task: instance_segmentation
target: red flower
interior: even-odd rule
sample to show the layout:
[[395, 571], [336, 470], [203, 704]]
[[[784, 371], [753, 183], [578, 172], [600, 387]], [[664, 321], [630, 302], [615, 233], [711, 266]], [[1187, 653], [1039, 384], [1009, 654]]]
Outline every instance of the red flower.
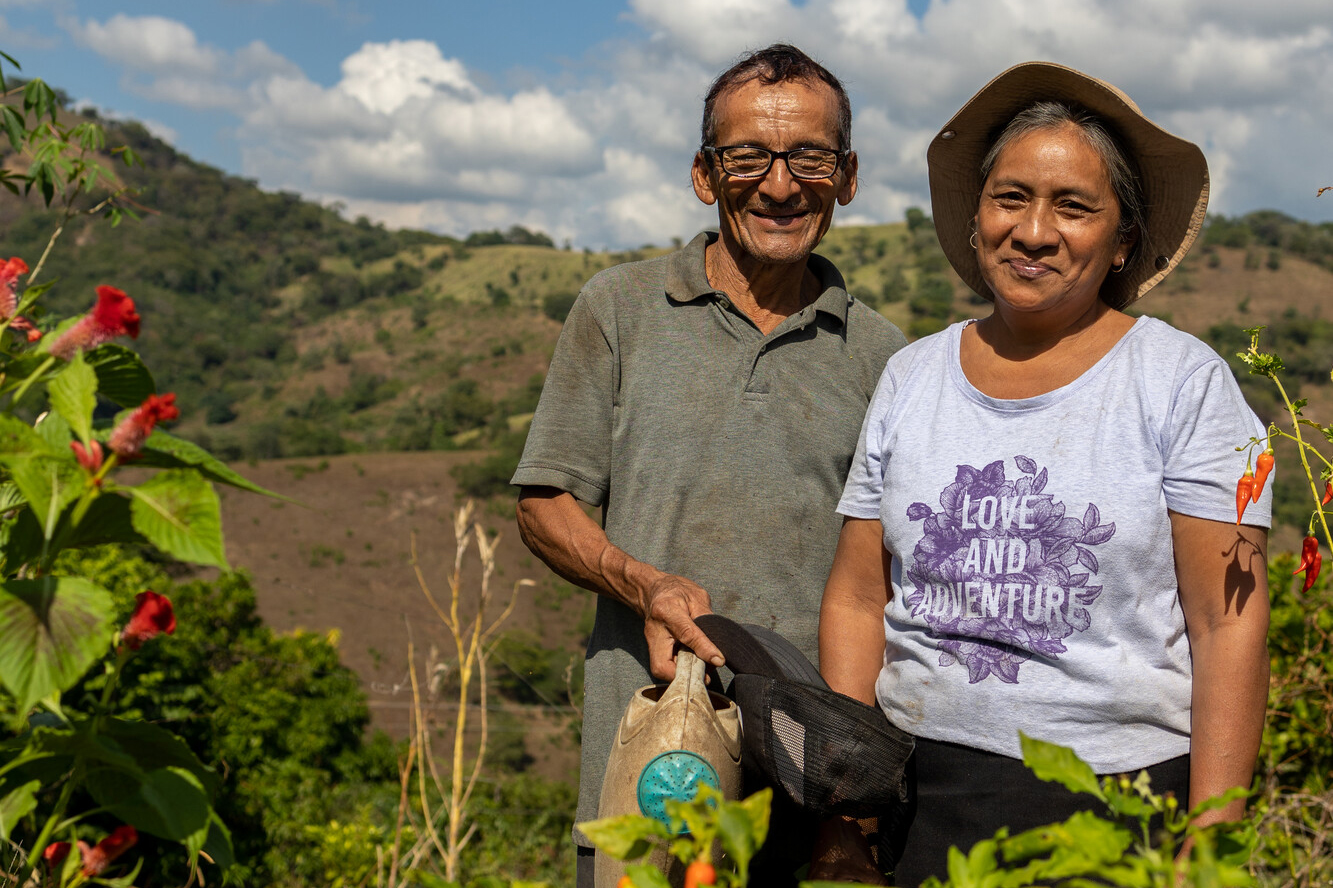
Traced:
[[99, 441], [94, 440], [89, 443], [89, 447], [85, 449], [79, 441], [71, 441], [70, 446], [81, 466], [91, 474], [96, 474], [103, 464], [103, 450]]
[[38, 329], [26, 318], [20, 316], [16, 316], [11, 321], [10, 328], [19, 331], [26, 331], [26, 336], [29, 343], [39, 341], [44, 334]]
[[138, 650], [144, 642], [162, 633], [173, 634], [177, 625], [171, 603], [167, 597], [148, 590], [138, 594], [134, 611], [121, 636], [121, 640], [133, 650]]
[[66, 359], [70, 358], [76, 351], [92, 349], [119, 336], [137, 337], [139, 333], [140, 317], [131, 298], [118, 288], [102, 285], [96, 288], [98, 300], [92, 311], [71, 327], [50, 348], [51, 354]]
[[174, 405], [175, 393], [167, 393], [163, 395], [151, 395], [113, 430], [108, 442], [110, 449], [123, 458], [130, 458], [137, 455], [157, 422], [173, 420], [179, 417], [181, 411]]
[[69, 842], [56, 842], [47, 846], [42, 853], [42, 857], [47, 866], [54, 870], [61, 866], [69, 853], [71, 846]]
[[85, 876], [96, 876], [101, 874], [113, 861], [131, 848], [137, 841], [137, 832], [134, 827], [123, 824], [92, 848], [82, 841], [78, 842], [82, 857], [82, 871]]
[[0, 320], [12, 316], [17, 306], [17, 277], [28, 273], [29, 267], [20, 257], [13, 257], [0, 264]]

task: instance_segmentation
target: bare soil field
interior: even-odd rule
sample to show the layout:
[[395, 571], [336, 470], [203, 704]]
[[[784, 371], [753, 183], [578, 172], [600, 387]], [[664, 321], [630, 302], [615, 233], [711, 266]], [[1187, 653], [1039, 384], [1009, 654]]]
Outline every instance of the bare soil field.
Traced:
[[[411, 559], [414, 538], [421, 573], [439, 605], [447, 612], [454, 551], [455, 486], [448, 469], [479, 454], [463, 451], [360, 454], [237, 465], [236, 469], [256, 482], [295, 501], [286, 502], [226, 489], [222, 494], [227, 551], [232, 567], [251, 573], [262, 618], [277, 631], [335, 632], [343, 662], [358, 673], [370, 698], [374, 726], [402, 738], [408, 731], [412, 700], [408, 672], [408, 643], [413, 643], [421, 684], [432, 647], [446, 666], [458, 659], [452, 640], [420, 586]], [[519, 539], [510, 507], [480, 504], [473, 516], [490, 534], [500, 533], [489, 613], [498, 616], [517, 580], [532, 579], [537, 585], [520, 589], [516, 608], [503, 629], [531, 631], [548, 647], [581, 658], [583, 637], [591, 626], [592, 595], [562, 583], [530, 554]], [[521, 732], [535, 772], [547, 778], [575, 780], [577, 764], [576, 715], [569, 707], [505, 705], [492, 711], [492, 733]], [[472, 543], [463, 559], [464, 619], [475, 612], [480, 573], [476, 547]], [[448, 721], [455, 700], [442, 697], [431, 702], [435, 714]], [[443, 752], [447, 737], [438, 737], [436, 751]]]

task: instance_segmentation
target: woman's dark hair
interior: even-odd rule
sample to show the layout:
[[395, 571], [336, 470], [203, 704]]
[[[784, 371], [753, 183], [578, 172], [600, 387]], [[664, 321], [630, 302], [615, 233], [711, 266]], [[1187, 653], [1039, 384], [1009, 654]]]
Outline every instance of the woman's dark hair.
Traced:
[[756, 78], [766, 85], [788, 82], [824, 83], [833, 90], [838, 106], [838, 149], [844, 151], [850, 149], [851, 137], [851, 110], [849, 98], [842, 84], [832, 73], [794, 46], [787, 44], [776, 44], [746, 55], [714, 81], [706, 96], [701, 129], [702, 140], [701, 145], [705, 147], [715, 145], [718, 121], [715, 110], [718, 96]]
[[1056, 128], [1068, 124], [1077, 127], [1084, 141], [1099, 154], [1107, 170], [1111, 186], [1119, 204], [1120, 218], [1118, 233], [1123, 241], [1132, 241], [1133, 245], [1126, 260], [1126, 266], [1138, 261], [1141, 246], [1147, 241], [1145, 200], [1137, 170], [1122, 141], [1102, 119], [1077, 104], [1057, 101], [1042, 101], [1033, 104], [1014, 116], [996, 136], [981, 163], [981, 182], [985, 182], [1004, 148], [1019, 138], [1033, 132]]

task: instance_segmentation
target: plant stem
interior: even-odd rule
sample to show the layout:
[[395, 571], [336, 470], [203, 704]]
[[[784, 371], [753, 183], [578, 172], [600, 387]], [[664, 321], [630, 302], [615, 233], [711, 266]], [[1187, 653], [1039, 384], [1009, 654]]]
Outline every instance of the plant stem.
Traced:
[[1333, 535], [1330, 531], [1326, 515], [1322, 505], [1321, 496], [1307, 457], [1306, 448], [1312, 446], [1304, 442], [1296, 409], [1277, 375], [1270, 372], [1269, 377], [1273, 380], [1279, 391], [1292, 422], [1295, 439], [1298, 445], [1298, 451], [1315, 505], [1315, 512], [1318, 516], [1324, 535], [1325, 544], [1333, 551]]
[[15, 884], [22, 886], [27, 884], [29, 878], [51, 838], [52, 834], [62, 819], [63, 813], [71, 798], [75, 787], [74, 771], [71, 771], [54, 809], [39, 834], [27, 859], [16, 880]]
[[6, 408], [6, 413], [12, 413], [14, 408], [26, 392], [42, 374], [43, 374], [55, 363], [56, 359], [54, 356], [48, 356], [46, 360], [40, 365], [36, 371], [29, 375], [17, 389]]

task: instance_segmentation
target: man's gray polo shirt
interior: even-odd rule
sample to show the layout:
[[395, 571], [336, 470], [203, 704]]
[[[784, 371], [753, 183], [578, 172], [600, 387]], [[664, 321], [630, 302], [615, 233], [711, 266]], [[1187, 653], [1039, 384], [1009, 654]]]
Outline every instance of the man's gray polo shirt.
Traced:
[[[906, 343], [900, 331], [867, 306], [849, 297], [837, 269], [816, 255], [808, 263], [822, 284], [821, 296], [766, 335], [709, 284], [704, 268], [704, 248], [717, 234], [701, 233], [680, 252], [615, 267], [596, 275], [580, 293], [560, 336], [514, 484], [557, 487], [601, 509], [608, 539], [635, 558], [698, 583], [710, 593], [715, 612], [780, 631], [815, 662], [819, 606], [842, 522], [836, 508], [870, 398], [889, 355]], [[600, 597], [586, 661], [580, 821], [595, 818], [606, 756], [624, 708], [635, 690], [650, 683], [642, 619], [621, 603]]]

